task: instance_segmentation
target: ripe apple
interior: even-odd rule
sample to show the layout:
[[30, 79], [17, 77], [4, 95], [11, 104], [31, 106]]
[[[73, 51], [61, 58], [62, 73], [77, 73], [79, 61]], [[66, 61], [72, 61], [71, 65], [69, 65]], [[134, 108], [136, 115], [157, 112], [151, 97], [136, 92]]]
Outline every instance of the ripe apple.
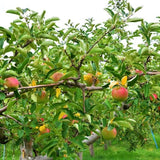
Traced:
[[50, 131], [50, 129], [48, 127], [47, 129], [45, 125], [43, 125], [39, 127], [40, 134], [49, 133]]
[[44, 118], [40, 118], [41, 121], [44, 122]]
[[112, 95], [113, 99], [120, 101], [125, 101], [128, 97], [128, 90], [126, 88], [119, 86], [115, 86], [117, 87], [114, 87], [112, 91]]
[[19, 80], [18, 82], [17, 78], [13, 77], [9, 77], [5, 79], [5, 81], [4, 85], [8, 87], [9, 89], [14, 90], [18, 88], [19, 86]]
[[94, 82], [94, 85], [97, 85], [99, 82], [98, 78], [92, 74], [90, 73], [86, 74], [88, 75], [84, 75], [84, 81], [88, 84], [86, 85], [91, 86]]
[[160, 106], [158, 106], [158, 111], [160, 111]]
[[135, 72], [140, 75], [141, 74], [143, 74], [143, 71], [136, 69]]
[[152, 101], [157, 100], [158, 97], [156, 93], [155, 95], [154, 92], [151, 97], [150, 95], [150, 100]]
[[58, 82], [61, 78], [61, 76], [62, 78], [64, 74], [60, 72], [56, 72], [50, 77], [52, 78], [54, 82]]
[[117, 132], [116, 128], [111, 129], [113, 130], [108, 130], [108, 127], [104, 127], [106, 128], [103, 128], [102, 133], [102, 137], [106, 140], [110, 140], [115, 138], [117, 134]]

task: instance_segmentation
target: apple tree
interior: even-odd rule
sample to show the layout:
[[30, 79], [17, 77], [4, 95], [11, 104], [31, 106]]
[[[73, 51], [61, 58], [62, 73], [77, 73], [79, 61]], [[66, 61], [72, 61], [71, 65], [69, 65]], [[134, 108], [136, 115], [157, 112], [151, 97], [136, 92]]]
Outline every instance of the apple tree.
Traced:
[[[160, 24], [157, 22], [149, 23], [141, 18], [135, 18], [134, 14], [143, 7], [133, 8], [126, 0], [120, 1], [110, 0], [107, 8], [104, 8], [110, 17], [103, 24], [95, 24], [92, 18], [87, 20], [83, 25], [72, 23], [70, 19], [64, 28], [60, 28], [57, 24], [59, 17], [45, 18], [45, 10], [40, 14], [27, 8], [23, 9], [18, 7], [14, 10], [8, 10], [7, 13], [14, 14], [19, 18], [11, 22], [9, 28], [0, 27], [0, 88], [0, 134], [0, 143], [4, 144], [11, 140], [15, 145], [20, 145], [21, 151], [21, 159], [42, 155], [58, 159], [70, 159], [77, 158], [77, 154], [84, 151], [90, 140], [84, 141], [94, 133], [103, 140], [104, 136], [101, 136], [101, 131], [106, 127], [111, 130], [116, 128], [117, 137], [129, 141], [132, 150], [136, 148], [138, 144], [143, 145], [148, 134], [151, 128], [156, 129], [158, 125], [159, 115], [159, 98], [160, 85], [158, 80], [160, 72], [159, 63]], [[135, 23], [138, 24], [136, 31], [130, 31], [128, 26]], [[133, 41], [137, 38], [141, 39], [140, 45], [135, 46]]]

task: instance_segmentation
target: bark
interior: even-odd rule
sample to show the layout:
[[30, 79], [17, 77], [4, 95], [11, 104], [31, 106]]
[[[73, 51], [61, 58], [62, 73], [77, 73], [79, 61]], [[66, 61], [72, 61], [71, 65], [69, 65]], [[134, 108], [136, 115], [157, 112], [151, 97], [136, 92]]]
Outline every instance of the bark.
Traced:
[[78, 155], [80, 160], [83, 160], [83, 152], [79, 152]]
[[[97, 134], [93, 132], [91, 136], [86, 136], [86, 139], [82, 141], [84, 142], [82, 143], [86, 143], [88, 145], [92, 144], [99, 138], [99, 134], [98, 136]], [[100, 130], [97, 129], [96, 132], [99, 133], [100, 133]]]
[[94, 150], [93, 143], [89, 145], [89, 148], [91, 157], [95, 156], [94, 155]]
[[21, 153], [20, 160], [32, 160], [33, 158], [33, 151], [32, 153], [33, 149], [33, 142], [31, 139], [30, 141], [24, 140], [23, 144], [20, 146]]

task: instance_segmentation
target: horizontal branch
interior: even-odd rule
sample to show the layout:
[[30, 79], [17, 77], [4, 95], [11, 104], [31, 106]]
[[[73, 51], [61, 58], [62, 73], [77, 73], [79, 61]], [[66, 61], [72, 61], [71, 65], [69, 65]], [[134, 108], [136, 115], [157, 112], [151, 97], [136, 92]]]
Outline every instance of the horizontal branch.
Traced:
[[[93, 144], [100, 136], [97, 134], [93, 132], [91, 135], [92, 136], [86, 136], [86, 139], [81, 142], [88, 144], [87, 145]], [[96, 129], [96, 132], [99, 133], [100, 133], [100, 130]]]
[[7, 106], [4, 107], [0, 109], [0, 114], [1, 114], [5, 111], [7, 110]]

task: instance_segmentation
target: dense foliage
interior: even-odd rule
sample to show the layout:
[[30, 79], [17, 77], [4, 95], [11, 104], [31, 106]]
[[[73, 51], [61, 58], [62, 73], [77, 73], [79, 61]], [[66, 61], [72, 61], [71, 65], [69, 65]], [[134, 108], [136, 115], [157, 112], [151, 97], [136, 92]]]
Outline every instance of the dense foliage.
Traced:
[[[34, 150], [40, 154], [47, 154], [49, 157], [66, 158], [76, 157], [78, 152], [83, 151], [87, 145], [82, 141], [88, 136], [97, 129], [101, 130], [107, 126], [111, 129], [117, 127], [117, 135], [129, 140], [134, 150], [140, 142], [141, 145], [145, 143], [145, 139], [151, 128], [155, 129], [159, 122], [159, 109], [160, 103], [158, 98], [149, 100], [153, 93], [159, 96], [160, 86], [159, 79], [160, 75], [160, 58], [159, 54], [160, 48], [160, 21], [149, 23], [140, 18], [135, 18], [134, 15], [141, 7], [134, 9], [126, 0], [118, 1], [113, 1], [108, 2], [108, 8], [104, 8], [111, 17], [102, 24], [94, 24], [93, 19], [89, 19], [82, 25], [73, 23], [69, 20], [65, 28], [60, 28], [56, 22], [60, 18], [54, 17], [45, 20], [45, 10], [40, 14], [27, 8], [26, 9], [16, 8], [16, 10], [8, 10], [7, 13], [15, 14], [19, 18], [11, 22], [9, 29], [0, 26], [0, 85], [0, 119], [1, 132], [6, 133], [3, 137], [3, 144], [11, 140], [20, 145], [25, 140], [34, 140]], [[128, 99], [122, 102], [113, 99], [111, 93], [114, 85], [121, 85], [128, 89]], [[11, 90], [5, 84], [7, 77], [16, 77], [20, 83], [18, 89]], [[132, 23], [138, 23], [138, 28], [133, 32], [128, 30], [128, 26]], [[134, 41], [138, 38], [143, 42], [137, 46], [134, 45]], [[57, 72], [62, 74], [55, 80], [52, 75]], [[102, 138], [101, 134], [97, 134]]]

